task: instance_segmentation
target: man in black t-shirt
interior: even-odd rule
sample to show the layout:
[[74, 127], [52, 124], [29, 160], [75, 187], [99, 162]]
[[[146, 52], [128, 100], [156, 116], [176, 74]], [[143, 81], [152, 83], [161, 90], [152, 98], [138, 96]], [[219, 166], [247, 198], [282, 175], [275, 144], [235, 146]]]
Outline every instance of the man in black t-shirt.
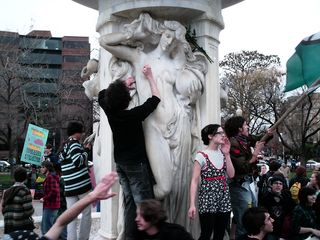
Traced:
[[156, 109], [160, 101], [160, 95], [149, 65], [145, 65], [143, 69], [143, 73], [150, 86], [152, 96], [147, 99], [142, 105], [135, 107], [131, 109], [127, 109], [131, 100], [129, 90], [135, 82], [133, 77], [129, 77], [126, 81], [118, 80], [111, 83], [108, 88], [99, 92], [98, 102], [106, 114], [113, 134], [114, 152], [114, 157], [116, 165], [116, 169], [119, 176], [119, 180], [123, 190], [124, 196], [124, 227], [126, 240], [134, 240], [137, 233], [137, 229], [134, 223], [136, 212], [136, 205], [145, 199], [154, 198], [153, 187], [153, 176], [147, 156], [142, 122]]

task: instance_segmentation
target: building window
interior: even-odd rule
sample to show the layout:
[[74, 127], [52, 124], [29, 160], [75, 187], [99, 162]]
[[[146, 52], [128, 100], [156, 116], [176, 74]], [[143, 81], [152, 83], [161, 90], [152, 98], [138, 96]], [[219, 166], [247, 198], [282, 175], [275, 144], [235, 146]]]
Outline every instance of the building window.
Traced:
[[59, 39], [51, 39], [33, 38], [22, 38], [20, 42], [20, 48], [27, 49], [40, 49], [57, 50], [61, 50], [61, 40]]
[[64, 62], [77, 62], [86, 63], [89, 59], [89, 57], [87, 56], [64, 56]]
[[31, 64], [29, 65], [36, 64], [61, 64], [62, 62], [62, 58], [60, 54], [56, 54], [40, 53], [26, 53], [22, 54], [20, 59], [20, 63], [25, 64]]
[[63, 47], [66, 48], [79, 49], [83, 49], [90, 48], [90, 44], [88, 42], [82, 41], [64, 41], [63, 43]]

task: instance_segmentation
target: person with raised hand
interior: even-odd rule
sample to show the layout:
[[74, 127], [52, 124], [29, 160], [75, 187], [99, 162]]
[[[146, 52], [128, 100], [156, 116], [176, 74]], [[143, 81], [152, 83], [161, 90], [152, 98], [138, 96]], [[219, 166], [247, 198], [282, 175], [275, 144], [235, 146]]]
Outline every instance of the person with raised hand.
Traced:
[[115, 196], [117, 194], [109, 191], [118, 178], [117, 172], [112, 172], [107, 174], [102, 178], [100, 182], [95, 188], [95, 189], [77, 202], [70, 208], [63, 212], [61, 216], [59, 216], [55, 223], [44, 236], [40, 237], [32, 231], [23, 230], [15, 231], [9, 234], [4, 235], [3, 240], [18, 240], [22, 239], [35, 240], [58, 240], [61, 233], [66, 225], [75, 219], [85, 208], [89, 206], [94, 202], [98, 200], [105, 200]]

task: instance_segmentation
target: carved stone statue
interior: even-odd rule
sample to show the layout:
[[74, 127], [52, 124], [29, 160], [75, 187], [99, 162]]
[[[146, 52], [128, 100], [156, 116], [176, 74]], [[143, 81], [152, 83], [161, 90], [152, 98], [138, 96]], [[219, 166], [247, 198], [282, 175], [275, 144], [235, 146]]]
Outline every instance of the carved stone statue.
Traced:
[[94, 59], [90, 59], [85, 67], [82, 69], [81, 74], [81, 78], [87, 78], [94, 74], [95, 74], [93, 78], [89, 80], [86, 81], [82, 84], [85, 89], [85, 93], [87, 97], [91, 100], [94, 98], [92, 97], [98, 96], [98, 94], [100, 90], [100, 81], [98, 71], [99, 71], [98, 64], [99, 64], [98, 60]]
[[[122, 32], [115, 32], [101, 36], [100, 45], [116, 57], [111, 59], [109, 67], [111, 74], [116, 74], [122, 68], [126, 69], [126, 61], [132, 69], [123, 72], [136, 78], [136, 90], [137, 104], [143, 103], [151, 94], [148, 82], [142, 77], [140, 69], [146, 64], [151, 65], [154, 76], [161, 94], [161, 101], [155, 112], [144, 121], [144, 129], [147, 152], [156, 183], [154, 190], [156, 197], [163, 200], [168, 210], [169, 221], [184, 225], [188, 230], [190, 225], [187, 215], [189, 198], [189, 189], [193, 156], [199, 145], [200, 122], [198, 100], [204, 89], [204, 81], [207, 70], [207, 61], [201, 53], [193, 53], [189, 44], [185, 38], [186, 29], [178, 21], [167, 21], [161, 22], [151, 18], [149, 14], [141, 13], [139, 18], [124, 26]], [[112, 79], [120, 79], [120, 76], [116, 77], [113, 75]]]

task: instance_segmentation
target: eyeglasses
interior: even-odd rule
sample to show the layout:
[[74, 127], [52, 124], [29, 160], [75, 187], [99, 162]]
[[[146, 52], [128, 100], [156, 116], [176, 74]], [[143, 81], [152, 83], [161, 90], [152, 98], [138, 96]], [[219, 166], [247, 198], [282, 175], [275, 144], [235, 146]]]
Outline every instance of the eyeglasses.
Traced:
[[283, 185], [283, 183], [278, 181], [274, 181], [276, 182], [272, 182], [274, 183], [272, 184]]
[[216, 132], [215, 135], [219, 135], [217, 134], [221, 135], [225, 135], [225, 132], [221, 131], [220, 132]]

